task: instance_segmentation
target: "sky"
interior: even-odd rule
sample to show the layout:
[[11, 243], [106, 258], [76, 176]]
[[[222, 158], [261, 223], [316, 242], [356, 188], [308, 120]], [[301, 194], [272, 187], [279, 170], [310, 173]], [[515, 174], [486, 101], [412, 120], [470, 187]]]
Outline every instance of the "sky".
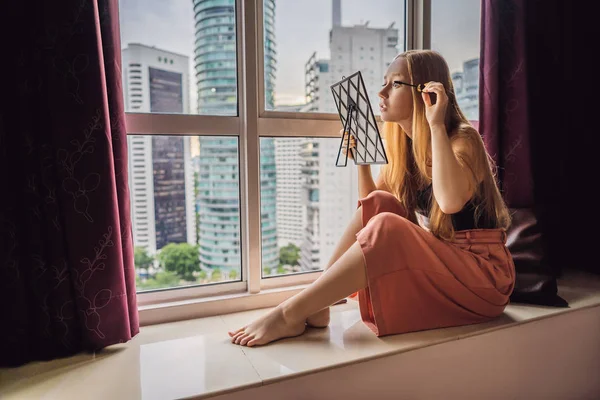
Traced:
[[[304, 65], [313, 53], [317, 51], [317, 58], [329, 58], [329, 31], [331, 27], [331, 0], [276, 0], [275, 25], [275, 37], [277, 54], [276, 93], [276, 104], [300, 104], [304, 98]], [[186, 55], [190, 58], [190, 83], [195, 81], [193, 67], [195, 33], [194, 29], [193, 0], [120, 0], [121, 44], [124, 49], [128, 43], [139, 43]], [[480, 0], [432, 0], [432, 48], [440, 52], [446, 59], [452, 72], [462, 69], [462, 62], [479, 56], [479, 32]], [[395, 27], [401, 31], [399, 42], [403, 43], [404, 17], [403, 2], [396, 0], [341, 0], [343, 26], [350, 26], [369, 22], [369, 27], [384, 28], [395, 22]], [[195, 88], [190, 88], [191, 110], [195, 110], [196, 97]]]

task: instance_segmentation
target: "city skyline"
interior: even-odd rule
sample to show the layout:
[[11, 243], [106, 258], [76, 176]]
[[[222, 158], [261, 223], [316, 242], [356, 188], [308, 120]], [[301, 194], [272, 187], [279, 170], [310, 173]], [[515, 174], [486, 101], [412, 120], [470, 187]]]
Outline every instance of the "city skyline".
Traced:
[[[301, 104], [304, 99], [304, 64], [315, 51], [320, 58], [330, 58], [328, 38], [332, 18], [331, 1], [305, 0], [301, 2], [276, 1], [277, 11], [275, 27], [278, 56], [275, 84], [276, 92], [275, 104]], [[193, 5], [192, 0], [171, 0], [167, 2], [156, 0], [120, 0], [121, 40], [123, 49], [129, 43], [140, 43], [185, 55], [193, 60], [195, 35]], [[447, 60], [452, 73], [459, 71], [464, 61], [479, 57], [479, 0], [456, 0], [451, 2], [440, 0], [432, 0], [432, 48], [441, 52]], [[364, 0], [342, 0], [341, 23], [345, 26], [359, 25], [369, 21], [369, 27], [384, 28], [395, 22], [400, 32], [399, 42], [404, 41], [404, 12], [395, 1], [377, 1], [370, 7], [364, 7]], [[195, 88], [190, 88], [190, 110], [196, 110], [197, 96]], [[190, 76], [194, 76], [193, 65], [191, 61]], [[303, 40], [297, 40], [300, 34]], [[310, 28], [306, 22], [310, 20]]]
[[[334, 159], [337, 146], [323, 146], [317, 139], [305, 138], [297, 143], [271, 138], [261, 138], [260, 148], [261, 194], [261, 227], [263, 267], [283, 273], [282, 264], [287, 272], [323, 269], [357, 201], [356, 170], [336, 168], [330, 161]], [[283, 97], [273, 81], [285, 75], [284, 86], [291, 89], [300, 82], [302, 96], [295, 99], [301, 105], [285, 104], [285, 109], [292, 111], [335, 112], [329, 87], [339, 76], [361, 69], [372, 102], [376, 103], [380, 77], [395, 55], [404, 50], [403, 10], [398, 14], [399, 25], [393, 20], [385, 24], [374, 24], [364, 12], [358, 22], [346, 22], [344, 4], [357, 4], [349, 0], [318, 3], [329, 5], [329, 21], [322, 24], [328, 31], [320, 39], [302, 41], [310, 54], [299, 63], [301, 73], [292, 75], [282, 65], [298, 56], [299, 52], [281, 44], [278, 30], [272, 27], [281, 25], [280, 8], [276, 8], [273, 0], [265, 4], [265, 105], [267, 109], [278, 109], [275, 103]], [[136, 45], [148, 49], [166, 69], [148, 69], [151, 85], [161, 89], [160, 104], [155, 105], [150, 92], [150, 112], [195, 113], [210, 115], [235, 115], [237, 107], [236, 46], [234, 0], [194, 1], [194, 50], [191, 57], [173, 48], [164, 48], [145, 42]], [[184, 217], [182, 231], [173, 218], [169, 217], [173, 228], [163, 229], [166, 225], [156, 219], [156, 251], [168, 244], [168, 235], [180, 243], [185, 241], [185, 226], [198, 228], [194, 236], [199, 246], [200, 265], [203, 270], [224, 269], [228, 272], [241, 267], [240, 251], [238, 149], [237, 138], [191, 137], [188, 160], [194, 159], [194, 171], [197, 177], [195, 201], [196, 218]], [[452, 78], [458, 81], [457, 94], [474, 114], [478, 106], [478, 57], [465, 58], [463, 53], [459, 68], [452, 68]], [[300, 269], [290, 268], [279, 251], [283, 250], [285, 240], [300, 243]], [[160, 215], [171, 213], [177, 219], [180, 213], [193, 208], [182, 205], [175, 210], [172, 196]], [[159, 179], [154, 177], [154, 186], [167, 188], [165, 168], [158, 167]], [[437, 23], [432, 29], [432, 49], [439, 45], [440, 29]], [[173, 60], [161, 60], [160, 53], [174, 54], [176, 74], [169, 72]], [[172, 165], [180, 176], [175, 179], [184, 181], [183, 159]], [[275, 153], [276, 148], [281, 152], [301, 157], [290, 162]], [[148, 112], [137, 107], [136, 100], [130, 99], [130, 111]], [[183, 73], [177, 66], [177, 56], [186, 60]], [[432, 15], [432, 23], [440, 18], [440, 7]], [[182, 187], [176, 192], [183, 202], [186, 191]], [[301, 222], [302, 230], [291, 230], [287, 227]], [[279, 174], [294, 182], [291, 186], [283, 183]], [[150, 17], [137, 19], [143, 24], [153, 18], [149, 12]], [[294, 27], [286, 23], [285, 31], [294, 31]], [[140, 64], [127, 64], [129, 68], [139, 69]], [[122, 48], [130, 47], [131, 42], [122, 42]], [[279, 231], [286, 233], [278, 241]], [[290, 3], [283, 3], [290, 12]], [[174, 147], [165, 143], [161, 148]], [[137, 0], [123, 0], [132, 4]], [[187, 231], [187, 242], [192, 235]], [[171, 157], [179, 158], [172, 151]]]

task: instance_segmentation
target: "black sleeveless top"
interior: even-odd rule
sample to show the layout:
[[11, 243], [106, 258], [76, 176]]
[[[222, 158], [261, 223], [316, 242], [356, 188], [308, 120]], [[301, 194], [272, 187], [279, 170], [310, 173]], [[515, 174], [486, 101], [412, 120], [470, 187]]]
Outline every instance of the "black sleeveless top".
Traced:
[[[462, 210], [457, 213], [451, 215], [453, 226], [455, 231], [473, 229], [490, 229], [494, 228], [493, 224], [482, 214], [476, 224], [475, 217], [475, 210], [476, 206], [471, 199], [465, 205]], [[431, 199], [433, 195], [432, 190], [432, 184], [429, 184], [425, 189], [418, 192], [417, 195], [417, 205], [415, 211], [427, 217], [429, 216], [429, 212], [431, 205]]]

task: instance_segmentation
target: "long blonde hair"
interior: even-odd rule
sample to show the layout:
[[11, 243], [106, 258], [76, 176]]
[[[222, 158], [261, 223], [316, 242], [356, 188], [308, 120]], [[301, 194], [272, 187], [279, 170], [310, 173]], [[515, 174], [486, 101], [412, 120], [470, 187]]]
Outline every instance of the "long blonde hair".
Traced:
[[[445, 124], [451, 143], [458, 139], [467, 139], [475, 151], [474, 157], [469, 157], [465, 154], [455, 153], [460, 161], [471, 168], [469, 176], [471, 187], [476, 188], [472, 199], [475, 205], [475, 224], [482, 216], [489, 227], [508, 229], [511, 220], [509, 211], [502, 197], [496, 181], [496, 166], [486, 150], [481, 136], [464, 115], [458, 106], [448, 66], [445, 60], [439, 53], [429, 50], [409, 50], [397, 56], [406, 59], [411, 84], [416, 84], [434, 81], [443, 83], [448, 97], [448, 104], [445, 120]], [[390, 162], [382, 167], [381, 172], [384, 182], [407, 209], [411, 220], [416, 221], [417, 192], [427, 187], [432, 181], [432, 162], [430, 129], [425, 113], [425, 106], [420, 92], [413, 90], [412, 149], [410, 139], [397, 122], [384, 122], [382, 132], [385, 143], [385, 148]], [[443, 213], [431, 191], [429, 216], [429, 230], [438, 237], [449, 240], [455, 238], [451, 215]]]

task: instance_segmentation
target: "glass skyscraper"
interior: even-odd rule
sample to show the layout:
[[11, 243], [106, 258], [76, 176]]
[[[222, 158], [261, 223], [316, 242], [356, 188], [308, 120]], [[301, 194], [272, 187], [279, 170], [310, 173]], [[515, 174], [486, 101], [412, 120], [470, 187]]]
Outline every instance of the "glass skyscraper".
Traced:
[[[203, 268], [237, 269], [241, 266], [240, 250], [239, 167], [238, 138], [200, 137], [199, 188], [197, 202], [199, 213], [200, 260]], [[198, 94], [198, 113], [204, 115], [228, 115], [233, 116], [238, 115], [236, 58], [235, 0], [193, 0], [195, 21], [195, 70]], [[263, 138], [260, 142], [261, 225], [263, 229], [262, 243], [263, 267], [272, 268], [278, 266], [278, 255], [276, 225], [276, 175], [273, 138]], [[272, 107], [275, 75], [275, 52], [274, 29], [275, 5], [274, 0], [265, 0], [265, 93], [267, 105]]]

